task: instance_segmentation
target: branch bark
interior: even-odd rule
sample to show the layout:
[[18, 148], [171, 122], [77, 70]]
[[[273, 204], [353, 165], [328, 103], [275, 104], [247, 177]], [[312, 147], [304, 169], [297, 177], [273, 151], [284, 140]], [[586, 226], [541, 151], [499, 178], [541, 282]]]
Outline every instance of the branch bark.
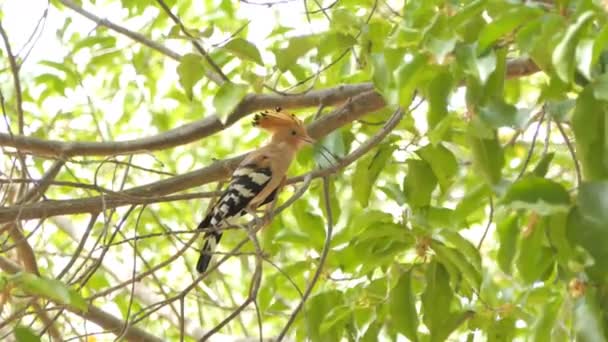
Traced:
[[[260, 110], [277, 107], [291, 109], [321, 106], [333, 106], [341, 104], [351, 98], [373, 90], [373, 83], [366, 83], [346, 85], [294, 95], [264, 94], [250, 94], [246, 96], [224, 122], [215, 114], [157, 135], [130, 140], [110, 142], [68, 142], [53, 140], [47, 140], [19, 135], [12, 135], [5, 133], [0, 133], [0, 146], [12, 147], [22, 152], [48, 157], [103, 156], [139, 153], [172, 148], [194, 142], [221, 131], [253, 112]], [[526, 76], [539, 71], [538, 67], [528, 58], [517, 58], [507, 62], [507, 77], [512, 78]], [[71, 3], [71, 0], [59, 0], [63, 3]], [[382, 107], [374, 107], [376, 111]]]
[[[81, 213], [94, 213], [105, 209], [109, 209], [124, 205], [156, 202], [160, 196], [166, 195], [224, 179], [230, 174], [226, 171], [234, 169], [247, 154], [245, 154], [216, 162], [207, 167], [174, 177], [123, 191], [116, 194], [70, 200], [46, 201], [36, 203], [0, 208], [0, 223], [18, 220], [26, 220], [61, 215]], [[344, 105], [309, 125], [309, 133], [313, 138], [318, 139], [364, 115], [384, 107], [385, 103], [381, 96], [372, 90], [348, 100]]]
[[55, 157], [94, 156], [105, 156], [162, 150], [194, 142], [221, 131], [253, 112], [264, 109], [278, 107], [289, 109], [318, 106], [322, 103], [326, 105], [337, 105], [352, 97], [373, 89], [373, 85], [369, 82], [351, 85], [343, 85], [336, 87], [322, 90], [318, 90], [299, 95], [251, 94], [246, 96], [224, 122], [216, 115], [211, 115], [205, 118], [156, 135], [132, 140], [109, 142], [68, 142], [53, 140], [47, 140], [19, 135], [12, 135], [5, 133], [0, 133], [0, 146], [12, 147], [22, 152], [43, 156]]
[[[73, 313], [90, 321], [113, 333], [118, 333], [124, 328], [124, 321], [94, 306], [89, 304], [86, 313], [69, 307], [66, 309]], [[139, 328], [130, 325], [127, 329], [124, 337], [130, 341], [155, 341], [162, 342], [163, 340]], [[13, 274], [25, 271], [10, 260], [0, 255], [0, 268], [9, 274]]]

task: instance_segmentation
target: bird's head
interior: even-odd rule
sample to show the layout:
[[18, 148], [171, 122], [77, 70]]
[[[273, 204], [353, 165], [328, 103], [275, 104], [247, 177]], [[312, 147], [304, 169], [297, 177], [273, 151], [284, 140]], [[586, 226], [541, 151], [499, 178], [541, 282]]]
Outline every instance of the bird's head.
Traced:
[[257, 114], [254, 116], [253, 125], [271, 132], [273, 135], [272, 142], [284, 142], [297, 149], [306, 144], [310, 144], [314, 143], [314, 139], [310, 137], [302, 121], [297, 118], [294, 114], [283, 112], [279, 107], [274, 110], [266, 110]]

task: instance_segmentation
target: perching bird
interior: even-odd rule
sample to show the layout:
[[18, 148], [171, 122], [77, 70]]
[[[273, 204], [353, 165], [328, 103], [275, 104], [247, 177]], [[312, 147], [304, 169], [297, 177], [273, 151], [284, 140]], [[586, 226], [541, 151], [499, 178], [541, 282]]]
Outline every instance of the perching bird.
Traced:
[[196, 266], [198, 272], [202, 273], [206, 271], [216, 248], [222, 236], [221, 227], [228, 225], [227, 220], [252, 212], [257, 208], [273, 201], [278, 191], [284, 183], [286, 173], [298, 150], [305, 144], [311, 144], [314, 140], [309, 136], [303, 123], [292, 114], [282, 113], [280, 107], [273, 111], [265, 111], [255, 115], [253, 125], [273, 133], [271, 142], [246, 156], [233, 173], [228, 186], [203, 221], [199, 224], [197, 229], [214, 228], [218, 230], [208, 230], [204, 235], [205, 242]]

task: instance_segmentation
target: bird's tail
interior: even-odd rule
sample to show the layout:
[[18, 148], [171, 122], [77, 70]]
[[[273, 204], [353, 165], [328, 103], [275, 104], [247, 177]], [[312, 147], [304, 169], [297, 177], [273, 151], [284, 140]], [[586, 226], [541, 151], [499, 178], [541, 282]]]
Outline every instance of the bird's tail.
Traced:
[[200, 254], [199, 258], [197, 262], [196, 268], [199, 273], [202, 273], [206, 271], [209, 265], [212, 258], [213, 253], [215, 252], [216, 248], [220, 241], [222, 234], [218, 232], [210, 232], [205, 235], [205, 242]]

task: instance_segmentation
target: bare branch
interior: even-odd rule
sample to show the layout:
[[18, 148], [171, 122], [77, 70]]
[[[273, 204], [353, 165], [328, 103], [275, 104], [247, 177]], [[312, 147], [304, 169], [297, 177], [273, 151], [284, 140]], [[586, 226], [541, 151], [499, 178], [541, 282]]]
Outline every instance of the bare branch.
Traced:
[[[270, 108], [280, 107], [286, 109], [304, 108], [323, 105], [328, 106], [334, 106], [346, 101], [350, 98], [373, 90], [373, 85], [369, 83], [359, 83], [320, 90], [316, 90], [296, 95], [258, 94], [248, 94], [223, 123], [217, 115], [211, 115], [203, 119], [168, 131], [157, 135], [124, 141], [112, 142], [66, 142], [54, 140], [46, 140], [22, 136], [12, 136], [7, 133], [0, 133], [0, 146], [14, 147], [20, 151], [42, 156], [63, 156], [67, 158], [74, 156], [102, 156], [124, 154], [131, 154], [166, 149], [194, 142], [223, 130], [254, 111]], [[538, 67], [530, 60], [525, 58], [517, 58], [509, 61], [507, 65], [507, 76], [511, 78], [529, 75], [539, 71]], [[374, 99], [376, 105], [381, 97], [378, 93], [369, 97]], [[370, 111], [381, 109], [384, 105], [383, 101], [381, 106], [371, 106]], [[71, 3], [71, 0], [59, 0], [63, 2]]]
[[[224, 179], [229, 175], [229, 171], [235, 168], [246, 155], [244, 154], [239, 156], [215, 162], [210, 166], [181, 175], [127, 190], [115, 195], [100, 196], [70, 200], [47, 201], [12, 207], [0, 208], [0, 223], [12, 221], [18, 219], [23, 220], [60, 215], [79, 213], [92, 213], [118, 206], [157, 202], [161, 196], [217, 181]], [[330, 114], [325, 116], [309, 125], [308, 130], [312, 138], [318, 139], [368, 113], [383, 107], [385, 102], [377, 93], [370, 91], [354, 98]], [[334, 166], [332, 171], [327, 173], [335, 172], [339, 168]], [[302, 176], [298, 181], [303, 181]], [[347, 165], [343, 163], [339, 165]]]
[[124, 35], [130, 38], [175, 60], [181, 60], [181, 55], [171, 50], [163, 45], [152, 40], [137, 32], [127, 29], [104, 18], [100, 18], [91, 12], [87, 11], [72, 0], [59, 0], [59, 2], [97, 24], [97, 25], [102, 26]]
[[[89, 304], [86, 312], [82, 312], [74, 308], [68, 307], [68, 310], [77, 315], [91, 321], [107, 330], [115, 333], [119, 333], [125, 325], [125, 322], [92, 305]], [[139, 328], [133, 326], [129, 326], [126, 331], [125, 336], [126, 339], [132, 341], [155, 341], [162, 342], [163, 340]], [[25, 271], [10, 260], [0, 255], [0, 268], [9, 274], [13, 274]]]
[[349, 98], [374, 89], [370, 82], [352, 85], [344, 85], [323, 90], [314, 91], [300, 95], [251, 94], [245, 97], [223, 123], [217, 115], [211, 115], [205, 118], [162, 133], [157, 135], [131, 140], [110, 142], [66, 142], [54, 140], [46, 140], [30, 137], [20, 136], [12, 136], [7, 133], [0, 133], [0, 146], [14, 147], [20, 151], [42, 156], [63, 156], [67, 158], [75, 156], [102, 156], [146, 152], [166, 149], [194, 142], [223, 130], [249, 114], [259, 110], [278, 107], [288, 109], [318, 106], [321, 102], [327, 105], [336, 105], [345, 101]]
[[223, 82], [215, 82], [221, 84], [225, 82], [231, 82], [228, 78], [223, 72], [222, 70], [213, 60], [192, 34], [187, 30], [185, 26], [177, 16], [172, 13], [170, 9], [167, 5], [163, 0], [155, 0], [163, 9], [172, 20], [179, 26], [181, 30], [190, 40], [200, 54], [204, 56], [205, 59], [214, 70], [221, 78]]
[[284, 338], [293, 322], [294, 322], [297, 315], [310, 295], [321, 274], [329, 252], [333, 231], [333, 215], [331, 207], [331, 202], [329, 192], [329, 176], [323, 176], [323, 192], [327, 216], [327, 234], [320, 258], [318, 267], [303, 295], [300, 301], [289, 318], [286, 324], [275, 341], [279, 342]]
[[9, 41], [8, 37], [0, 21], [0, 34], [4, 42], [9, 62], [13, 77], [13, 81], [15, 89], [16, 100], [18, 119], [18, 133], [22, 136], [24, 133], [24, 115], [22, 103], [22, 94], [21, 85], [19, 77], [19, 67], [13, 54]]

